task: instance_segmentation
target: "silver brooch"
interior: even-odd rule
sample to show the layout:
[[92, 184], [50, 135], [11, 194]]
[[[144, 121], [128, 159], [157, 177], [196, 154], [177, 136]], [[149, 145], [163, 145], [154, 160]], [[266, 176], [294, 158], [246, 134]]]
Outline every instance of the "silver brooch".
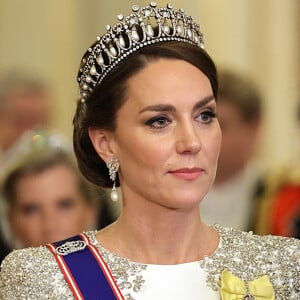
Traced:
[[85, 249], [87, 245], [86, 242], [85, 242], [81, 240], [76, 240], [78, 241], [68, 241], [55, 249], [55, 251], [57, 255], [61, 255], [63, 256]]

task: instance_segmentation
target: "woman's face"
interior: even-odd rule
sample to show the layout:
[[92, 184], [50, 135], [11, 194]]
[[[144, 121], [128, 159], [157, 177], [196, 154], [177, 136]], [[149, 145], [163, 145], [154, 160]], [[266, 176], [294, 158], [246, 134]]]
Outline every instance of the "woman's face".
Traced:
[[215, 116], [216, 112], [216, 104], [209, 79], [196, 67], [182, 60], [166, 59], [161, 59], [150, 63], [141, 71], [129, 79], [125, 103], [117, 113], [117, 127], [109, 144], [115, 157], [119, 158], [120, 164], [119, 176], [124, 200], [136, 199], [150, 201], [169, 208], [181, 208], [196, 207], [208, 191], [214, 179], [221, 140], [221, 133], [218, 121]]
[[77, 234], [86, 229], [96, 220], [95, 208], [86, 201], [79, 190], [79, 186], [77, 176], [71, 168], [63, 164], [56, 165], [36, 174], [27, 175], [19, 179], [16, 183], [15, 189], [16, 193], [16, 200], [10, 211], [10, 223], [14, 236], [23, 247], [36, 246], [64, 239], [73, 235]]

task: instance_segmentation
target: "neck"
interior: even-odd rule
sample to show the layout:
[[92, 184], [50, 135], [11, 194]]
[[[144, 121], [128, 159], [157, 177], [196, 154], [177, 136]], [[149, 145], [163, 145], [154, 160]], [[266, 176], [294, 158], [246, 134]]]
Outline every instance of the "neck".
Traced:
[[201, 221], [198, 207], [193, 209], [187, 210], [172, 209], [159, 207], [150, 210], [148, 206], [141, 210], [132, 210], [125, 206], [119, 219], [113, 224], [99, 233], [97, 237], [102, 245], [109, 250], [129, 259], [135, 261], [150, 264], [176, 264], [200, 260], [206, 255], [212, 254], [217, 247], [219, 240], [218, 233], [213, 229], [207, 226]]

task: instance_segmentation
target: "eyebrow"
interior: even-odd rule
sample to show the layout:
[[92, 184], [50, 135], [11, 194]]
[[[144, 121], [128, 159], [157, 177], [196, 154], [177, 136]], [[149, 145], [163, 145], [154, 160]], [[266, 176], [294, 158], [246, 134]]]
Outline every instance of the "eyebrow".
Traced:
[[[159, 112], [164, 111], [175, 112], [176, 110], [176, 109], [173, 105], [167, 104], [160, 104], [156, 105], [153, 105], [144, 107], [143, 109], [139, 111], [139, 115], [140, 114], [146, 111], [150, 111]], [[206, 105], [210, 102], [216, 99], [215, 98], [213, 95], [209, 95], [211, 96], [208, 96], [199, 101], [195, 104], [193, 109], [196, 110]]]

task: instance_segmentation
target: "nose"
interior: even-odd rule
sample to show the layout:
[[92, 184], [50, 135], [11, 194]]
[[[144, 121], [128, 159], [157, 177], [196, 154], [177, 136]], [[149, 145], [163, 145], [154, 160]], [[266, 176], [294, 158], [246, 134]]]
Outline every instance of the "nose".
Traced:
[[187, 153], [194, 154], [200, 151], [201, 147], [201, 142], [199, 134], [192, 121], [186, 121], [179, 125], [176, 133], [177, 135], [177, 151], [180, 155], [181, 154]]

